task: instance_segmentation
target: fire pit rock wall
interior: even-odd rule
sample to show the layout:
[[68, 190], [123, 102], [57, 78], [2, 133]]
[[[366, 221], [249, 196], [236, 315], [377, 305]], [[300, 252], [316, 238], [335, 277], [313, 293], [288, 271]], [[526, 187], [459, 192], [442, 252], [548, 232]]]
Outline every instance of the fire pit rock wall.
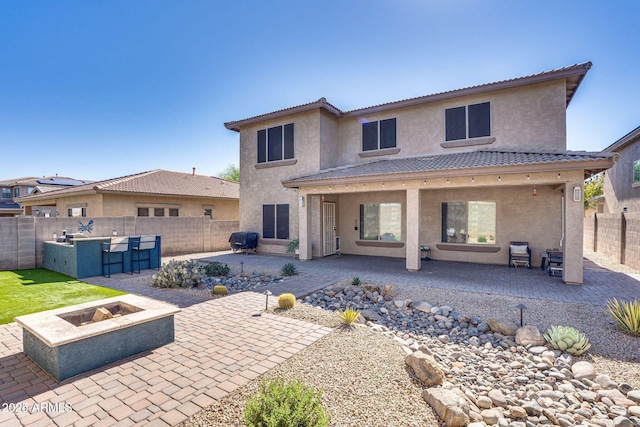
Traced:
[[[23, 351], [28, 356], [55, 379], [61, 381], [79, 374], [136, 354], [159, 347], [174, 341], [174, 314], [180, 311], [177, 307], [158, 301], [133, 295], [120, 296], [18, 317], [14, 319], [23, 329]], [[91, 320], [98, 309], [115, 316], [98, 322]]]

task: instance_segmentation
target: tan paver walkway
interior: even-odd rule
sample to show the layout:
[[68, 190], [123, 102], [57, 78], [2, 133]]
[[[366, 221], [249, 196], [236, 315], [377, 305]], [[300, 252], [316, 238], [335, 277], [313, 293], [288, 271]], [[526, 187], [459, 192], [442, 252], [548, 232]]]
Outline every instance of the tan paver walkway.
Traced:
[[181, 302], [182, 312], [175, 316], [176, 341], [153, 351], [143, 353], [59, 383], [53, 380], [22, 352], [21, 330], [16, 323], [0, 326], [0, 427], [25, 426], [119, 426], [142, 425], [164, 426], [177, 424], [224, 396], [269, 370], [331, 331], [329, 328], [269, 314], [254, 317], [264, 308], [265, 300], [263, 295], [249, 292], [232, 295], [221, 299], [186, 304], [178, 291], [162, 291], [162, 299], [171, 302], [172, 296]]

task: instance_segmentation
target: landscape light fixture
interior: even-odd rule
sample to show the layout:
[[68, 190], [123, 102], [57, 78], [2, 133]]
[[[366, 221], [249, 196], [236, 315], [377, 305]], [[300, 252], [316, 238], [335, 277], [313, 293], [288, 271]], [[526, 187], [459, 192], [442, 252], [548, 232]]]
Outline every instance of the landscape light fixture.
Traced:
[[523, 304], [521, 303], [516, 306], [516, 308], [520, 309], [520, 325], [522, 328], [523, 324], [523, 311], [528, 308]]
[[269, 310], [268, 309], [268, 304], [269, 296], [273, 293], [268, 290], [267, 289], [264, 293], [265, 297], [266, 295], [265, 311]]

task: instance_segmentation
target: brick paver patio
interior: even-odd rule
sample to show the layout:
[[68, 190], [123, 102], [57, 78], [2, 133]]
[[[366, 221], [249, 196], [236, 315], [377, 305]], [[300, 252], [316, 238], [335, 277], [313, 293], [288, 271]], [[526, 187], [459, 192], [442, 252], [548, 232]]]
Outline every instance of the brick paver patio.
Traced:
[[[264, 295], [250, 292], [237, 294], [215, 300], [207, 300], [182, 292], [158, 289], [126, 282], [130, 275], [116, 275], [110, 279], [98, 277], [86, 281], [169, 302], [183, 308], [176, 318], [176, 342], [157, 349], [137, 355], [59, 383], [54, 381], [22, 352], [22, 332], [15, 322], [0, 327], [0, 426], [86, 426], [175, 425], [285, 360], [329, 332], [329, 328], [268, 314], [254, 316], [264, 308]], [[416, 273], [406, 272], [403, 259], [341, 255], [304, 262], [278, 256], [220, 253], [204, 259], [237, 265], [243, 262], [245, 271], [255, 268], [279, 269], [287, 262], [293, 262], [303, 274], [270, 287], [273, 293], [291, 292], [300, 298], [341, 280], [358, 276], [363, 279], [484, 293], [600, 305], [613, 297], [627, 299], [640, 298], [640, 275], [617, 273], [586, 263], [583, 286], [565, 285], [559, 277], [550, 277], [538, 268], [532, 269], [440, 261], [424, 261], [422, 270]]]
[[[358, 278], [400, 284], [408, 284], [422, 286], [527, 298], [546, 299], [556, 301], [588, 304], [604, 306], [608, 299], [615, 297], [627, 300], [636, 298], [640, 299], [640, 275], [630, 275], [599, 268], [591, 263], [585, 262], [584, 285], [566, 285], [559, 276], [552, 277], [538, 267], [528, 268], [510, 268], [506, 265], [489, 265], [435, 260], [423, 261], [421, 270], [417, 272], [408, 272], [405, 268], [405, 260], [396, 258], [344, 255], [339, 255], [307, 261], [294, 260], [280, 256], [235, 254], [226, 252], [204, 259], [236, 265], [243, 261], [245, 271], [259, 267], [279, 269], [287, 262], [293, 262], [299, 270], [321, 280], [324, 284], [358, 276]], [[298, 297], [323, 288], [317, 281], [315, 286], [299, 286], [294, 278], [290, 286]]]
[[131, 357], [59, 383], [53, 380], [22, 352], [22, 332], [16, 322], [0, 326], [0, 423], [1, 427], [24, 426], [119, 426], [142, 425], [165, 426], [178, 424], [210, 404], [264, 373], [328, 333], [329, 328], [269, 314], [256, 315], [264, 309], [265, 299], [263, 295], [249, 292], [207, 301], [179, 292], [121, 283], [115, 275], [113, 279], [87, 279], [91, 283], [104, 284], [173, 303], [183, 308], [175, 318], [176, 341], [160, 348]]

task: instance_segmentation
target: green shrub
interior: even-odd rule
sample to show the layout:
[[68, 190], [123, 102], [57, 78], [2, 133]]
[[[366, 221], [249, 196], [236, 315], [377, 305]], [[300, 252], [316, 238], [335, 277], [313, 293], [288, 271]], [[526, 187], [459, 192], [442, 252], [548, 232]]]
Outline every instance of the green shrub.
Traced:
[[230, 269], [227, 264], [223, 264], [219, 262], [211, 262], [204, 266], [205, 275], [210, 276], [226, 276], [230, 273]]
[[292, 239], [294, 240], [290, 240], [287, 246], [286, 252], [289, 253], [294, 254], [294, 258], [295, 256], [295, 251], [299, 249], [299, 239]]
[[162, 266], [160, 271], [152, 276], [152, 286], [160, 288], [190, 288], [195, 287], [200, 284], [203, 278], [203, 267], [196, 261], [178, 261], [172, 260]]
[[354, 309], [350, 307], [342, 311], [338, 311], [337, 313], [340, 319], [345, 325], [350, 326], [354, 323], [356, 322], [360, 315], [360, 311]]
[[352, 286], [359, 286], [361, 285], [361, 281], [359, 277], [358, 276], [354, 276], [351, 283]]
[[635, 336], [640, 336], [640, 301], [636, 300], [632, 301], [619, 301], [615, 298], [608, 301], [608, 311], [617, 324], [618, 329], [625, 333]]
[[278, 299], [278, 305], [280, 309], [289, 309], [294, 307], [296, 302], [296, 296], [290, 293], [286, 293], [281, 295], [280, 295]]
[[478, 236], [477, 241], [479, 243], [486, 243], [487, 241], [487, 240], [486, 236]]
[[297, 267], [292, 263], [288, 263], [283, 266], [281, 271], [284, 276], [292, 276], [298, 274]]
[[551, 326], [544, 335], [545, 340], [554, 348], [568, 353], [575, 356], [579, 356], [588, 350], [591, 346], [587, 337], [576, 329], [568, 326]]
[[330, 415], [322, 403], [322, 391], [303, 384], [297, 379], [289, 381], [279, 377], [269, 381], [263, 380], [258, 394], [248, 401], [244, 411], [243, 422], [249, 427], [329, 427]]
[[221, 285], [217, 285], [213, 287], [212, 294], [215, 295], [224, 296], [228, 295], [228, 290], [226, 286]]

